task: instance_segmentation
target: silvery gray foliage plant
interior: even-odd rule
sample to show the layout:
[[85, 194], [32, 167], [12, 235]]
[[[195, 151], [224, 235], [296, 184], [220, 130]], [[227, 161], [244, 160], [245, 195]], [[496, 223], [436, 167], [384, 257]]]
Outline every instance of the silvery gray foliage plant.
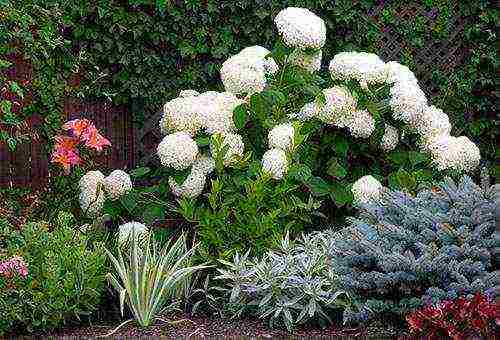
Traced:
[[248, 251], [243, 257], [236, 253], [232, 262], [219, 260], [226, 267], [217, 269], [220, 275], [216, 278], [224, 281], [231, 308], [235, 316], [239, 317], [245, 312], [256, 312], [260, 318], [269, 319], [271, 327], [284, 324], [289, 331], [299, 324], [312, 320], [324, 325], [330, 321], [329, 310], [334, 309], [342, 309], [349, 304], [349, 297], [345, 292], [337, 289], [322, 240], [314, 235], [305, 235], [296, 242], [292, 242], [287, 234], [281, 242], [279, 249], [267, 252], [262, 258], [250, 259]]

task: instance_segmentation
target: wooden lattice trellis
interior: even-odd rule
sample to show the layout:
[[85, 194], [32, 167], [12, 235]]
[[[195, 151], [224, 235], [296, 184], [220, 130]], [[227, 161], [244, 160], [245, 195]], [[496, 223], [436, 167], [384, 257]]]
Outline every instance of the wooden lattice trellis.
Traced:
[[[468, 49], [464, 48], [461, 36], [465, 33], [464, 28], [469, 18], [461, 17], [458, 10], [458, 4], [454, 4], [453, 11], [447, 22], [453, 28], [445, 40], [437, 40], [432, 37], [433, 24], [426, 30], [426, 34], [421, 47], [418, 48], [411, 46], [410, 42], [393, 28], [388, 26], [382, 27], [375, 18], [382, 13], [383, 6], [378, 6], [371, 14], [374, 24], [378, 25], [382, 34], [380, 39], [377, 44], [377, 52], [383, 60], [388, 61], [392, 60], [399, 61], [406, 51], [411, 51], [413, 58], [412, 70], [416, 75], [422, 88], [427, 95], [432, 96], [437, 95], [437, 87], [433, 80], [433, 73], [437, 71], [448, 77], [459, 65], [463, 63], [468, 53]], [[414, 21], [415, 16], [432, 17], [435, 15], [431, 11], [427, 11], [419, 2], [402, 3], [396, 10], [395, 18], [400, 26]]]

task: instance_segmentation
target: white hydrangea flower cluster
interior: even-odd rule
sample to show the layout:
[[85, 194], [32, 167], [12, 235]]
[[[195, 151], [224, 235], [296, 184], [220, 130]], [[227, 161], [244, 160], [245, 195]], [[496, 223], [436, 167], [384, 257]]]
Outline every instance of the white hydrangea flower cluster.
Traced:
[[398, 132], [396, 128], [388, 124], [386, 124], [384, 134], [380, 142], [380, 145], [383, 150], [387, 152], [391, 151], [395, 149], [399, 142], [399, 136]]
[[290, 114], [289, 118], [292, 119], [297, 119], [301, 121], [309, 120], [310, 119], [316, 118], [318, 117], [321, 110], [317, 104], [316, 102], [310, 102], [308, 103], [307, 103], [301, 108], [299, 112], [294, 114]]
[[323, 20], [312, 12], [307, 9], [294, 7], [289, 7], [280, 11], [275, 18], [274, 21], [279, 33], [287, 46], [294, 47], [301, 49], [319, 49], [324, 46], [326, 39], [326, 26]]
[[281, 180], [288, 171], [288, 162], [287, 157], [285, 151], [277, 148], [273, 148], [265, 152], [262, 159], [262, 166], [263, 170], [271, 175], [271, 177], [277, 180]]
[[412, 83], [417, 85], [418, 81], [416, 77], [412, 71], [406, 66], [399, 63], [395, 61], [390, 61], [385, 64], [385, 72], [386, 78], [385, 82], [388, 84], [403, 83]]
[[186, 89], [188, 90], [181, 90], [179, 94], [179, 97], [194, 97], [200, 95], [200, 93], [198, 91], [190, 89]]
[[334, 86], [334, 87], [323, 90], [325, 101], [325, 105], [320, 105], [315, 102], [305, 104], [297, 114], [291, 116], [291, 118], [296, 118], [300, 120], [304, 120], [316, 118], [328, 124], [343, 128], [347, 128], [354, 137], [359, 138], [369, 138], [375, 129], [375, 120], [367, 110], [357, 110], [357, 105], [356, 101], [347, 88], [340, 86]]
[[145, 241], [147, 237], [149, 231], [148, 227], [143, 224], [139, 222], [132, 221], [121, 225], [118, 228], [118, 245], [122, 247], [129, 245], [132, 240], [133, 235], [141, 242]]
[[418, 84], [411, 82], [398, 82], [393, 85], [390, 91], [391, 98], [390, 96], [389, 104], [393, 112], [393, 117], [395, 120], [399, 120], [407, 124], [411, 125], [418, 121], [427, 107], [427, 99], [424, 92], [421, 89]]
[[174, 195], [178, 197], [189, 198], [195, 198], [199, 196], [202, 192], [204, 188], [206, 181], [206, 175], [204, 175], [200, 172], [192, 170], [188, 176], [180, 186], [173, 178], [169, 178], [168, 182], [171, 190]]
[[265, 58], [271, 52], [262, 46], [252, 46], [244, 49], [224, 62], [220, 71], [221, 79], [226, 90], [235, 94], [244, 94], [249, 95], [263, 91], [267, 84], [266, 75], [273, 74], [278, 71], [278, 66], [273, 58]]
[[[244, 151], [244, 143], [241, 135], [233, 133], [228, 133], [220, 135], [223, 137], [222, 148], [228, 147], [224, 155], [224, 165], [229, 166], [235, 164], [239, 159], [243, 157]], [[210, 146], [211, 153], [215, 156], [215, 151], [212, 143]]]
[[346, 127], [352, 115], [356, 110], [356, 101], [347, 88], [340, 86], [334, 86], [334, 87], [323, 90], [323, 92], [326, 102], [324, 106], [318, 112], [318, 118], [323, 121], [323, 122], [341, 127]]
[[235, 132], [235, 127], [232, 118], [232, 114], [235, 107], [243, 103], [243, 101], [230, 92], [222, 92], [208, 91], [201, 94], [193, 90], [182, 91], [179, 97], [171, 100], [164, 105], [163, 115], [160, 121], [160, 128], [163, 134], [178, 132], [184, 131], [194, 136], [202, 127], [207, 133], [222, 132]]
[[186, 96], [182, 90], [180, 97], [171, 100], [164, 105], [163, 111], [163, 115], [160, 121], [160, 129], [163, 134], [168, 134], [169, 132], [184, 131], [188, 132], [193, 135], [202, 127], [202, 120], [197, 108], [197, 100], [195, 99], [196, 95], [192, 93], [193, 95]]
[[423, 111], [421, 117], [416, 121], [409, 125], [418, 132], [423, 141], [427, 141], [440, 136], [447, 135], [451, 134], [451, 125], [448, 116], [440, 109], [434, 106], [429, 106]]
[[[172, 178], [168, 181], [174, 195], [181, 197], [197, 197], [202, 191], [208, 174], [213, 170], [215, 163], [211, 157], [204, 156], [199, 153], [199, 149], [193, 137], [203, 128], [207, 134], [221, 133], [225, 138], [226, 144], [230, 147], [226, 157], [226, 165], [232, 164], [237, 156], [243, 157], [244, 146], [241, 136], [234, 133], [236, 129], [233, 119], [233, 112], [234, 108], [244, 102], [232, 93], [228, 92], [222, 92], [208, 91], [201, 94], [193, 90], [185, 90], [180, 93], [179, 97], [167, 103], [164, 108], [164, 114], [160, 122], [160, 126], [163, 132], [169, 132], [160, 143], [157, 148], [157, 153], [163, 166], [171, 167], [177, 170], [184, 170], [192, 166], [191, 172], [182, 185], [177, 184]], [[255, 54], [256, 60], [259, 55], [263, 58], [268, 53], [259, 48], [252, 48], [244, 52], [248, 55]], [[266, 63], [266, 69], [272, 70], [274, 66], [270, 63]]]
[[182, 170], [186, 169], [194, 163], [199, 151], [196, 143], [188, 132], [176, 132], [169, 135], [165, 136], [158, 146], [157, 151], [161, 164], [166, 167], [171, 167], [177, 170]]
[[381, 192], [383, 188], [382, 184], [376, 179], [369, 175], [360, 178], [353, 184], [351, 190], [353, 194], [354, 198], [354, 202], [357, 204], [365, 203], [369, 203], [370, 201], [379, 197]]
[[205, 175], [207, 175], [211, 173], [215, 168], [215, 162], [213, 158], [208, 156], [203, 155], [199, 155], [199, 156], [193, 165], [192, 169]]
[[199, 196], [202, 192], [204, 188], [206, 181], [206, 177], [214, 170], [215, 166], [215, 162], [213, 158], [204, 155], [200, 155], [193, 165], [190, 173], [187, 177], [182, 184], [178, 184], [173, 178], [169, 178], [168, 182], [171, 190], [174, 195], [178, 197], [189, 198], [195, 198]]
[[195, 98], [197, 99], [200, 110], [200, 115], [203, 122], [203, 126], [206, 133], [211, 134], [218, 132], [223, 133], [228, 133], [235, 132], [236, 128], [233, 119], [233, 109], [245, 102], [237, 97], [232, 93], [228, 92], [223, 92], [221, 93], [213, 91], [208, 91]]
[[284, 151], [290, 151], [294, 146], [295, 131], [292, 123], [284, 123], [276, 126], [268, 133], [268, 143], [270, 148], [276, 148], [280, 149]]
[[419, 86], [415, 76], [408, 68], [395, 62], [389, 62], [387, 64], [388, 83], [392, 83], [390, 103], [394, 119], [403, 121], [420, 136], [422, 150], [430, 153], [432, 159], [439, 170], [453, 169], [461, 172], [472, 171], [480, 164], [480, 152], [476, 145], [466, 137], [454, 137], [450, 135], [451, 125], [448, 117], [441, 109], [428, 105], [427, 98]]
[[479, 148], [465, 136], [455, 137], [448, 135], [442, 135], [427, 142], [424, 147], [429, 151], [434, 162], [439, 170], [453, 169], [462, 172], [472, 171], [477, 168], [481, 158]]
[[371, 115], [367, 110], [360, 110], [353, 113], [348, 119], [346, 126], [350, 132], [353, 137], [358, 138], [369, 138], [375, 129], [375, 121]]
[[[363, 88], [373, 83], [385, 83], [391, 85], [389, 103], [393, 113], [393, 118], [404, 123], [420, 137], [422, 149], [431, 153], [432, 158], [440, 170], [453, 169], [461, 171], [472, 170], [478, 166], [480, 158], [478, 148], [466, 137], [450, 137], [451, 127], [448, 116], [438, 108], [428, 105], [427, 97], [420, 87], [416, 78], [409, 68], [393, 61], [385, 63], [375, 54], [360, 52], [343, 52], [334, 56], [329, 68], [332, 78], [344, 80], [357, 80]], [[358, 111], [353, 115], [338, 115], [339, 109], [324, 109], [319, 112], [312, 105], [304, 107], [297, 116], [300, 120], [316, 116], [328, 123], [341, 127], [347, 127], [353, 136], [366, 138], [369, 134], [373, 120], [369, 113], [364, 111]], [[398, 142], [398, 132], [391, 126], [386, 131], [381, 142], [382, 149], [388, 151], [394, 149]], [[340, 95], [339, 91], [330, 90], [329, 95], [334, 98], [343, 98], [336, 106], [328, 105], [325, 107], [337, 108], [346, 101], [344, 96]], [[327, 104], [331, 102], [326, 92]]]
[[277, 180], [281, 180], [288, 171], [288, 161], [286, 153], [290, 151], [294, 148], [295, 132], [294, 126], [290, 122], [277, 125], [268, 133], [268, 138], [269, 150], [264, 153], [262, 160], [262, 167], [263, 171], [269, 173], [271, 177]]
[[329, 68], [330, 73], [333, 79], [346, 80], [352, 79], [356, 80], [361, 84], [383, 83], [387, 79], [387, 74], [385, 64], [376, 54], [363, 52], [342, 52], [335, 55], [333, 59], [330, 61]]
[[80, 206], [82, 210], [87, 216], [92, 217], [97, 217], [99, 216], [104, 205], [105, 198], [104, 183], [105, 176], [99, 171], [89, 171], [80, 179], [79, 184], [79, 200]]
[[125, 172], [121, 170], [114, 170], [106, 177], [99, 171], [89, 171], [79, 180], [79, 200], [82, 211], [92, 218], [98, 217], [101, 213], [106, 197], [112, 200], [116, 200], [132, 189], [132, 182], [130, 176]]
[[112, 200], [116, 200], [132, 189], [132, 182], [130, 176], [125, 172], [121, 170], [113, 170], [104, 180], [104, 188], [108, 197]]

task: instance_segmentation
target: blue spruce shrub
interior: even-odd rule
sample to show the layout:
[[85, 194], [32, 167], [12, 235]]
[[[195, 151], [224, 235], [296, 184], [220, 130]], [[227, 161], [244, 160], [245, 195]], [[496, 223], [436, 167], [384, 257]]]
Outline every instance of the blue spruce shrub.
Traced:
[[495, 189], [482, 180], [482, 188], [475, 184], [470, 177], [465, 176], [458, 184], [448, 178], [436, 188], [420, 191], [416, 196], [388, 190], [384, 191], [379, 200], [362, 205], [359, 216], [350, 219], [347, 227], [338, 232], [330, 232], [326, 248], [332, 261], [332, 267], [339, 289], [347, 291], [356, 302], [357, 308], [346, 309], [344, 316], [345, 322], [360, 322], [376, 316], [391, 315], [402, 315], [426, 303], [431, 303], [493, 289], [499, 283], [499, 275], [494, 271], [495, 263], [494, 248], [498, 243], [495, 239]]

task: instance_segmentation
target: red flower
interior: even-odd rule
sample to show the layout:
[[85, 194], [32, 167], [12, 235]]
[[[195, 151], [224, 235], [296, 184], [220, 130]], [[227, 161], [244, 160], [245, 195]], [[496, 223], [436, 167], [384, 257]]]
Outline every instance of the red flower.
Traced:
[[416, 313], [409, 314], [406, 318], [408, 324], [411, 332], [414, 333], [419, 333], [422, 331], [423, 325], [423, 320], [419, 312], [414, 312]]
[[78, 144], [79, 140], [75, 138], [66, 136], [56, 136], [55, 139], [56, 140], [55, 149], [74, 150]]

